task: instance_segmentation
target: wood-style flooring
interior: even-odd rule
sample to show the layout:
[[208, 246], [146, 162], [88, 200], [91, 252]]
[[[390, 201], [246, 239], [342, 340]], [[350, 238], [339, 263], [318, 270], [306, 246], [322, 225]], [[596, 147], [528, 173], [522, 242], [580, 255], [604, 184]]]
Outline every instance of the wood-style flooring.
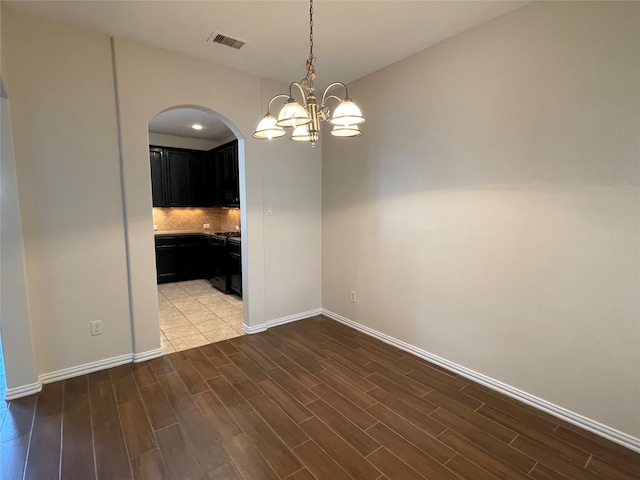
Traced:
[[41, 394], [9, 402], [0, 413], [0, 476], [1, 480], [26, 479], [201, 479], [289, 480], [396, 479], [479, 480], [500, 479], [627, 480], [640, 478], [640, 455], [362, 334], [322, 316], [270, 329], [265, 333], [244, 336], [172, 354], [143, 363], [126, 365], [45, 386]]

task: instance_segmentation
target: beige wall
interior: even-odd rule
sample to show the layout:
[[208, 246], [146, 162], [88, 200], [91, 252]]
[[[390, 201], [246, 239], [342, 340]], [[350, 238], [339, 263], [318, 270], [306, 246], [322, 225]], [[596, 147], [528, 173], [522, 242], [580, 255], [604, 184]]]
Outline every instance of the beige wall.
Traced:
[[[109, 37], [61, 26], [56, 23], [15, 12], [2, 6], [2, 75], [12, 104], [11, 115], [21, 218], [23, 231], [35, 354], [39, 373], [51, 372], [131, 352], [131, 327], [127, 286], [122, 196], [118, 152], [116, 109]], [[90, 336], [91, 320], [102, 320], [104, 333], [100, 336]], [[11, 342], [11, 332], [4, 332], [3, 342]], [[17, 360], [7, 355], [6, 364]]]
[[[265, 260], [265, 274], [269, 281], [265, 283], [266, 303], [266, 317], [272, 319], [290, 316], [291, 305], [295, 305], [292, 311], [305, 312], [321, 306], [321, 235], [322, 211], [321, 182], [322, 150], [320, 144], [313, 148], [306, 143], [292, 141], [286, 136], [277, 140], [262, 142], [264, 198], [264, 208], [269, 207], [272, 214], [264, 217], [265, 227], [264, 245], [269, 254]], [[261, 86], [261, 118], [266, 112], [266, 105], [273, 96], [286, 91], [286, 87], [263, 79]], [[272, 108], [277, 109], [281, 104], [274, 102]]]
[[4, 356], [13, 361], [4, 363], [7, 384], [11, 387], [33, 384], [37, 372], [33, 350], [31, 321], [29, 309], [24, 249], [18, 195], [9, 112], [9, 102], [7, 98], [0, 98], [0, 217], [0, 326], [2, 334]]
[[[198, 107], [215, 111], [225, 118], [239, 141], [243, 242], [245, 324], [256, 327], [273, 320], [320, 308], [320, 157], [306, 149], [292, 151], [286, 142], [267, 145], [251, 139], [251, 133], [264, 113], [263, 88], [260, 78], [119, 38], [112, 45], [111, 38], [22, 13], [2, 5], [2, 75], [12, 103], [11, 116], [27, 270], [37, 375], [78, 367], [132, 353], [142, 356], [159, 348], [147, 121], [170, 107]], [[275, 205], [302, 205], [277, 210], [278, 222], [263, 222], [265, 190]], [[310, 193], [300, 202], [300, 192], [288, 169], [295, 158], [301, 164], [294, 173], [304, 177]], [[104, 334], [90, 337], [89, 321], [103, 319]], [[3, 330], [3, 342], [12, 342], [19, 332]], [[283, 226], [288, 229], [283, 236], [273, 230]], [[17, 360], [6, 356], [7, 367]], [[273, 289], [266, 298], [265, 283]], [[291, 181], [284, 186], [279, 179]]]
[[[640, 5], [636, 2], [537, 2], [453, 38], [350, 85], [350, 92], [369, 120], [362, 128], [365, 135], [348, 143], [326, 136], [323, 146], [323, 306], [329, 310], [463, 366], [640, 438], [640, 198], [639, 194], [640, 122]], [[349, 302], [349, 290], [357, 291], [358, 303]]]

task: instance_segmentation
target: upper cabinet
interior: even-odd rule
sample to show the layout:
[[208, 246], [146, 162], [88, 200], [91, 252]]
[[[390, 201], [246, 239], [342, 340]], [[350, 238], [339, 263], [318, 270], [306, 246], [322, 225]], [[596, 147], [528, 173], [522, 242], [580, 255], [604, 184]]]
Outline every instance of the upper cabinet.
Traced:
[[164, 153], [164, 149], [156, 147], [150, 147], [150, 159], [151, 173], [152, 193], [153, 207], [164, 207], [169, 205], [169, 200], [168, 196], [169, 188], [167, 184], [168, 180], [168, 173], [166, 170], [166, 162]]
[[150, 158], [153, 207], [212, 207], [216, 206], [239, 207], [239, 179], [238, 168], [237, 139], [207, 152], [203, 151], [163, 147], [150, 146]]
[[150, 146], [150, 155], [153, 207], [192, 207], [215, 206], [215, 179], [208, 174], [213, 168], [207, 168], [207, 161], [211, 159], [207, 152], [201, 151]]
[[238, 144], [236, 139], [213, 150], [215, 161], [217, 176], [218, 201], [220, 206], [235, 207], [239, 207], [239, 175], [238, 152]]

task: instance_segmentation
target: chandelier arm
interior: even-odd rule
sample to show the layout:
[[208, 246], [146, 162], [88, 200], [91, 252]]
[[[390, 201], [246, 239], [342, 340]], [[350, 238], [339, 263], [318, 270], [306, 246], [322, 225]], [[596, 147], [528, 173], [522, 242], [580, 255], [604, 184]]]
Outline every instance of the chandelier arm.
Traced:
[[303, 101], [303, 105], [306, 106], [306, 99], [303, 88], [302, 87], [298, 82], [293, 82], [290, 84], [289, 91], [289, 97], [293, 99], [292, 91], [292, 87], [295, 85], [299, 90], [301, 94]]
[[289, 98], [290, 96], [291, 95], [282, 94], [278, 94], [271, 98], [271, 99], [268, 104], [267, 113], [268, 114], [270, 114], [270, 109], [273, 101], [279, 98]]
[[338, 86], [338, 85], [343, 87], [345, 91], [345, 99], [348, 99], [348, 92], [347, 88], [345, 84], [341, 82], [335, 82], [331, 84], [325, 89], [322, 99], [322, 104], [324, 104], [326, 99], [327, 99], [327, 94], [331, 88], [332, 89], [334, 86]]
[[334, 95], [330, 95], [325, 98], [322, 104], [324, 107], [326, 103], [326, 102], [330, 100], [330, 99], [334, 99], [338, 101], [339, 103], [342, 102], [342, 99]]

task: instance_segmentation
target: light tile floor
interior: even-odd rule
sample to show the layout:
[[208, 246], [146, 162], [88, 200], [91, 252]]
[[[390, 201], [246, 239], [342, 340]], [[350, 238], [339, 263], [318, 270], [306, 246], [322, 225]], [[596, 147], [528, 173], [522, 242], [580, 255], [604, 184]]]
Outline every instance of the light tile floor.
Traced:
[[243, 335], [242, 327], [243, 319], [243, 307], [242, 300], [234, 295], [227, 295], [215, 289], [205, 280], [192, 280], [183, 282], [160, 284], [158, 288], [159, 316], [161, 344], [164, 353], [172, 353]]

